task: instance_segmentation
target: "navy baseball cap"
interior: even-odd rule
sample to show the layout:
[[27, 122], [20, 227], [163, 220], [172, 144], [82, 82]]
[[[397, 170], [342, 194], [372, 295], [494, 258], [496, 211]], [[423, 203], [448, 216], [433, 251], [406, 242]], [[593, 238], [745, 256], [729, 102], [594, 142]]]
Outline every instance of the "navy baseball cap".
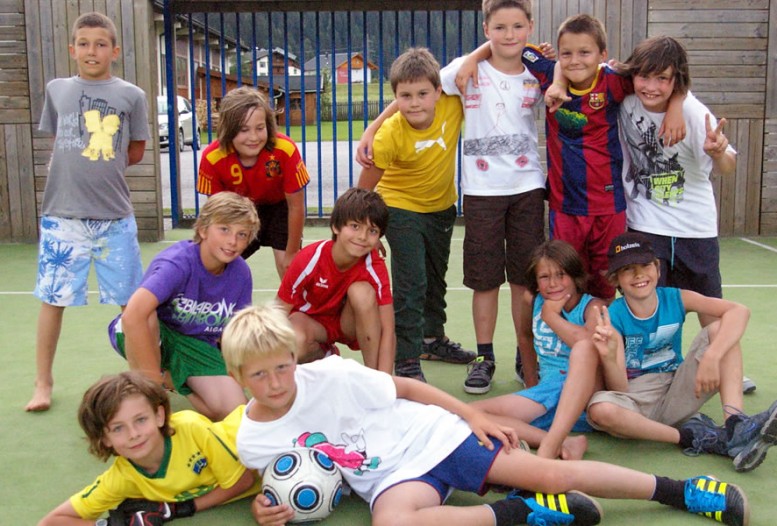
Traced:
[[629, 265], [636, 264], [645, 265], [650, 263], [656, 258], [651, 242], [642, 234], [635, 232], [627, 232], [616, 237], [611, 243], [608, 252], [608, 272], [611, 274], [624, 267]]

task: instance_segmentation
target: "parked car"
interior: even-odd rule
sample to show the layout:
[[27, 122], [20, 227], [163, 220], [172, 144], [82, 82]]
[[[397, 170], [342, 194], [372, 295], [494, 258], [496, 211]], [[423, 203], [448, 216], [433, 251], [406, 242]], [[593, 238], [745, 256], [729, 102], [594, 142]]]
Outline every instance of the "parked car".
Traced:
[[[199, 147], [199, 143], [200, 127], [196, 120], [196, 115], [192, 108], [190, 101], [182, 96], [177, 96], [177, 104], [179, 131], [177, 138], [179, 151], [183, 151], [185, 145], [189, 145]], [[157, 96], [158, 120], [158, 129], [160, 144], [161, 147], [169, 147], [170, 138], [170, 133], [168, 124], [167, 101], [167, 96]], [[195, 123], [196, 132], [193, 134], [192, 119]]]

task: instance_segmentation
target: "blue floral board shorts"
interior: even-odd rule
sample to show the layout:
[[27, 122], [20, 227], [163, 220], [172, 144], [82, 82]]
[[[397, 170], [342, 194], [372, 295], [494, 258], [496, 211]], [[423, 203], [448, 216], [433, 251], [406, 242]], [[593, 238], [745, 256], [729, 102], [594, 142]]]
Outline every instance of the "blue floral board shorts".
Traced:
[[89, 269], [93, 261], [97, 277], [100, 303], [107, 304], [125, 305], [140, 283], [142, 276], [142, 266], [137, 235], [137, 225], [133, 216], [112, 220], [79, 219], [43, 216], [41, 220], [37, 279], [34, 295], [45, 303], [62, 307], [86, 305], [87, 301]]

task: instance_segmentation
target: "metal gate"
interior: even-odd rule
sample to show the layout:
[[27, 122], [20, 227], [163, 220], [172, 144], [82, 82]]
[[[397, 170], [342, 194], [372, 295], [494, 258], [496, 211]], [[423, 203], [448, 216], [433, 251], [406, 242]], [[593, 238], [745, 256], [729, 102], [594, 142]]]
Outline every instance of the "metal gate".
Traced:
[[[409, 46], [424, 46], [430, 49], [442, 66], [482, 43], [482, 15], [476, 10], [440, 11], [410, 11], [220, 12], [173, 14], [165, 1], [163, 32], [164, 65], [158, 73], [167, 99], [167, 120], [169, 124], [169, 205], [173, 228], [186, 216], [196, 216], [200, 205], [196, 182], [199, 150], [215, 137], [218, 100], [229, 90], [242, 85], [252, 85], [266, 92], [279, 115], [279, 131], [291, 137], [298, 145], [311, 177], [305, 196], [308, 217], [325, 217], [339, 194], [355, 183], [360, 168], [354, 160], [354, 149], [363, 129], [393, 98], [390, 88], [384, 86], [392, 60]], [[191, 118], [187, 125], [178, 126], [178, 95], [190, 101], [192, 109], [200, 118]], [[191, 131], [191, 152], [178, 152], [180, 130]], [[178, 174], [182, 165], [187, 167], [179, 179]]]

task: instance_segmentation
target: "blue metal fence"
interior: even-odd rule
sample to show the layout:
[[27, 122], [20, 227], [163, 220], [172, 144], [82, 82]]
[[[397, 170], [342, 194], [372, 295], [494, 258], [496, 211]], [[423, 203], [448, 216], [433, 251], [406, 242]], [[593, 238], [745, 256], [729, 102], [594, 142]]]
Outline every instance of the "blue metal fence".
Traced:
[[[278, 35], [282, 35], [284, 76], [281, 86], [285, 95], [282, 110], [286, 116], [285, 132], [297, 142], [312, 178], [306, 190], [307, 215], [321, 217], [327, 213], [340, 193], [355, 183], [360, 169], [354, 158], [354, 142], [358, 142], [360, 136], [354, 133], [354, 120], [365, 126], [392, 96], [384, 91], [383, 82], [393, 60], [408, 46], [423, 45], [429, 48], [442, 65], [479, 45], [482, 40], [482, 16], [478, 11], [310, 12], [286, 13], [258, 12], [241, 15], [237, 13], [202, 13], [174, 15], [166, 8], [164, 22], [166, 91], [168, 95], [168, 122], [174, 122], [175, 95], [178, 91], [175, 72], [180, 40], [188, 38], [188, 97], [196, 109], [198, 95], [206, 100], [207, 117], [202, 124], [209, 142], [215, 138], [212, 76], [219, 75], [222, 95], [228, 91], [230, 73], [238, 86], [244, 84], [259, 85], [257, 50], [268, 49], [268, 79], [271, 90], [274, 85], [273, 55]], [[176, 148], [171, 146], [169, 158], [170, 172], [170, 201], [173, 226], [178, 226], [182, 199], [199, 211], [199, 197], [193, 180], [194, 196], [180, 195], [177, 174], [180, 161]], [[292, 133], [291, 114], [290, 53], [299, 57], [301, 99], [300, 103], [301, 125], [298, 133]], [[355, 74], [349, 58], [345, 84], [339, 84], [334, 62], [337, 54], [351, 58], [352, 53], [361, 53], [365, 63], [362, 73]], [[312, 123], [307, 117], [306, 87], [315, 90], [315, 116]], [[368, 61], [378, 67], [372, 78], [378, 85], [377, 96], [369, 96]], [[328, 92], [322, 89], [326, 67], [321, 62], [321, 56], [330, 56]], [[196, 177], [199, 141], [194, 141], [192, 148], [193, 173], [183, 177]], [[199, 66], [205, 70], [204, 93], [198, 94], [196, 73]], [[213, 41], [218, 43], [218, 73], [214, 72], [210, 48]], [[337, 121], [347, 121], [347, 137], [338, 137]], [[306, 132], [306, 125], [316, 125], [317, 140], [311, 141]], [[332, 142], [321, 141], [322, 131], [331, 125]], [[177, 145], [177, 128], [170, 125], [170, 145]], [[305, 61], [314, 58], [314, 71], [306, 70]], [[243, 64], [248, 56], [250, 77], [245, 74]], [[362, 90], [360, 100], [354, 100], [355, 89]], [[178, 24], [187, 26], [185, 30], [174, 31]], [[228, 68], [233, 58], [237, 67]], [[193, 135], [197, 125], [192, 118]]]

